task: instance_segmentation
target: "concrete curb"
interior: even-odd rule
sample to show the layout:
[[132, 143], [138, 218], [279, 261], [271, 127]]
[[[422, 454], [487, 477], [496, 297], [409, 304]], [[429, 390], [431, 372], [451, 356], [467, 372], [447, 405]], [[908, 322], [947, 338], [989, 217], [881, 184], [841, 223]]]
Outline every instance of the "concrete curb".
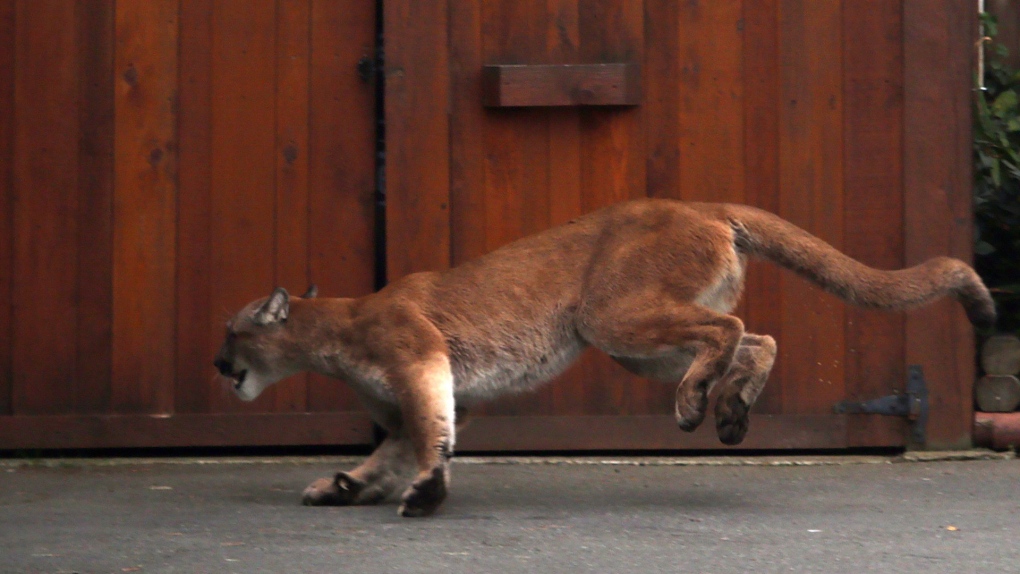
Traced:
[[[644, 457], [580, 456], [569, 457], [459, 456], [452, 459], [456, 465], [594, 465], [617, 466], [746, 466], [763, 467], [841, 466], [868, 464], [919, 463], [955, 461], [1012, 460], [1017, 457], [1013, 451], [999, 452], [978, 449], [965, 451], [926, 451], [910, 452], [895, 456], [822, 455], [810, 456], [750, 456], [679, 457], [661, 456]], [[360, 456], [318, 456], [300, 457], [155, 458], [61, 458], [0, 460], [0, 469], [40, 468], [102, 467], [160, 465], [197, 466], [230, 465], [322, 465], [345, 466], [356, 465], [365, 459]]]

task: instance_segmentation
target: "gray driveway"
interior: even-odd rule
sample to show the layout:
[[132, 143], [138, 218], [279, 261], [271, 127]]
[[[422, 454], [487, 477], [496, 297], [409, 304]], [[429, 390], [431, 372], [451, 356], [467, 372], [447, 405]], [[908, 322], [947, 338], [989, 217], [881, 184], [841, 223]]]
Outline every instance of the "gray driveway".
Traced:
[[298, 505], [299, 493], [307, 483], [351, 461], [300, 459], [199, 463], [137, 462], [125, 463], [59, 461], [43, 466], [0, 461], [0, 572], [237, 572], [241, 573], [396, 572], [687, 572], [710, 573], [785, 572], [1020, 572], [1020, 462], [1013, 460], [895, 463], [879, 458], [815, 458], [780, 467], [771, 459], [754, 459], [752, 466], [734, 466], [738, 459], [686, 461], [682, 459], [629, 459], [614, 463], [486, 464], [458, 459], [450, 498], [437, 516], [425, 519], [399, 519], [395, 504], [356, 508], [309, 508]]

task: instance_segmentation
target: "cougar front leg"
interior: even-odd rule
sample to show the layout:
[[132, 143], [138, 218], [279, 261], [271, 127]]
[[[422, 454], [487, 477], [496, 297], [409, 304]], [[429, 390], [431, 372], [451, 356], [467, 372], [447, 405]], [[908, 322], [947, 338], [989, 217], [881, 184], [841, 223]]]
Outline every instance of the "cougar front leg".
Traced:
[[730, 369], [720, 384], [721, 390], [716, 403], [716, 423], [718, 436], [724, 444], [735, 445], [743, 441], [749, 426], [749, 411], [764, 387], [775, 360], [777, 349], [773, 338], [766, 335], [744, 334]]
[[403, 375], [403, 391], [399, 394], [403, 426], [414, 452], [414, 458], [417, 464], [417, 475], [402, 497], [402, 503], [398, 511], [401, 516], [410, 517], [426, 516], [432, 514], [446, 497], [449, 477], [449, 460], [452, 456], [455, 439], [455, 406], [453, 392], [453, 378], [448, 358], [444, 355], [436, 355], [408, 369]]

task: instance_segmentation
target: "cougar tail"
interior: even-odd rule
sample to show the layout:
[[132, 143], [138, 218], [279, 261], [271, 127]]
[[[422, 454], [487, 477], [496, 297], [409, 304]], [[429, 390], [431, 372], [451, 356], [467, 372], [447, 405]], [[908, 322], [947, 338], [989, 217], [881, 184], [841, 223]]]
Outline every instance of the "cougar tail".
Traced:
[[730, 206], [727, 216], [734, 231], [737, 248], [746, 253], [766, 258], [808, 279], [827, 291], [851, 303], [865, 308], [895, 310], [917, 307], [951, 294], [962, 304], [971, 322], [978, 328], [991, 328], [996, 320], [995, 306], [989, 292], [976, 272], [967, 264], [955, 258], [935, 257], [910, 268], [892, 271], [879, 270], [865, 265], [842, 253], [821, 239], [770, 213], [746, 206]]

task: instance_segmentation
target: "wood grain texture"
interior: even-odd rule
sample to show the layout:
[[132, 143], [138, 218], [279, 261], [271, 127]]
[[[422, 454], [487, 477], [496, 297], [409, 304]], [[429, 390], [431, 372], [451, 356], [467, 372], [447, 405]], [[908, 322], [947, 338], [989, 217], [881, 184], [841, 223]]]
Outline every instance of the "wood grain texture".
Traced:
[[78, 191], [80, 199], [78, 238], [78, 290], [77, 367], [74, 399], [76, 413], [104, 413], [109, 407], [111, 392], [113, 289], [112, 237], [113, 233], [114, 109], [113, 61], [114, 55], [114, 0], [103, 0], [81, 5], [78, 11], [78, 65], [81, 71], [79, 83], [80, 118]]
[[14, 228], [13, 221], [13, 203], [15, 190], [14, 173], [15, 125], [17, 114], [15, 103], [16, 6], [15, 0], [1, 0], [0, 5], [0, 108], [9, 112], [0, 115], [0, 415], [10, 415], [13, 386], [12, 355], [13, 334], [12, 323], [13, 301], [12, 297], [13, 279]]
[[[903, 66], [902, 1], [882, 0], [868, 3], [843, 3], [844, 94], [845, 252], [859, 261], [881, 269], [903, 268]], [[884, 313], [849, 307], [846, 312], [846, 374], [847, 396], [853, 400], [867, 400], [891, 394], [904, 387], [906, 376], [904, 349], [904, 316], [900, 313]], [[861, 436], [865, 428], [850, 424], [848, 431], [851, 445], [877, 439]]]
[[[842, 50], [840, 3], [806, 0], [781, 0], [779, 7], [781, 81], [779, 214], [841, 250], [844, 238]], [[844, 304], [791, 273], [781, 275], [783, 303], [782, 336], [778, 343], [780, 356], [784, 414], [825, 414], [844, 396], [845, 340], [843, 329], [832, 326], [845, 324]]]
[[[779, 199], [779, 129], [781, 76], [780, 72], [778, 24], [779, 0], [743, 1], [743, 33], [744, 129], [745, 191], [747, 203], [777, 214], [780, 210]], [[782, 321], [781, 270], [770, 263], [751, 261], [747, 270], [745, 298], [745, 328], [751, 332], [768, 334], [782, 342]], [[782, 386], [779, 375], [783, 372], [783, 357], [778, 357], [769, 382], [754, 407], [755, 412], [777, 414], [782, 410]]]
[[679, 44], [676, 56], [679, 62], [679, 132], [680, 159], [679, 196], [687, 200], [745, 203], [745, 189], [744, 134], [742, 1], [680, 3], [678, 28]]
[[[375, 266], [374, 190], [375, 180], [374, 143], [374, 87], [358, 78], [356, 66], [360, 57], [374, 55], [375, 2], [360, 1], [347, 3], [315, 2], [311, 6], [309, 143], [308, 240], [310, 281], [319, 284], [321, 296], [355, 297], [370, 293], [374, 289]], [[359, 407], [352, 391], [342, 382], [311, 376], [307, 397], [307, 409], [314, 411], [347, 410]]]
[[[447, 117], [450, 102], [448, 30], [448, 2], [441, 0], [426, 3], [409, 0], [394, 0], [384, 5], [384, 25], [387, 39], [385, 72], [387, 133], [386, 193], [387, 245], [392, 246], [387, 252], [387, 277], [392, 280], [416, 271], [444, 269], [450, 265], [450, 198], [449, 123]], [[432, 109], [443, 113], [421, 114], [422, 110]]]
[[[932, 256], [949, 255], [970, 261], [972, 248], [970, 130], [972, 50], [977, 33], [973, 4], [965, 0], [940, 0], [922, 5], [910, 2], [904, 3], [904, 107], [905, 263], [912, 266]], [[930, 411], [927, 448], [957, 448], [970, 446], [973, 420], [972, 387], [975, 379], [973, 333], [959, 304], [947, 300], [906, 315], [906, 363], [922, 365], [930, 392]]]
[[451, 265], [456, 265], [484, 254], [487, 250], [486, 219], [478, 215], [486, 212], [485, 164], [485, 125], [488, 114], [482, 107], [481, 72], [484, 56], [482, 46], [482, 8], [479, 2], [455, 2], [449, 8], [450, 108], [449, 130], [450, 192]]
[[175, 362], [176, 274], [177, 153], [177, 120], [175, 100], [178, 86], [178, 0], [121, 0], [116, 3], [115, 86], [115, 169], [113, 249], [113, 298], [112, 411], [123, 413], [168, 413], [173, 407]]
[[223, 325], [230, 310], [212, 308], [212, 153], [212, 48], [213, 34], [212, 3], [201, 0], [181, 0], [179, 41], [180, 73], [178, 126], [180, 146], [177, 259], [188, 263], [179, 267], [177, 274], [177, 315], [175, 411], [181, 413], [209, 412], [213, 396], [220, 391], [213, 384], [212, 358], [223, 334]]
[[71, 412], [74, 406], [78, 332], [77, 300], [79, 205], [78, 188], [79, 166], [79, 78], [76, 3], [62, 0], [40, 1], [33, 0], [17, 2], [15, 94], [15, 108], [18, 112], [15, 131], [14, 176], [16, 184], [13, 209], [14, 234], [13, 297], [14, 302], [13, 361], [13, 412], [21, 414], [46, 414]]
[[644, 61], [647, 80], [644, 105], [646, 117], [646, 187], [649, 196], [679, 198], [681, 189], [680, 178], [680, 142], [678, 136], [680, 125], [680, 106], [677, 100], [680, 90], [681, 66], [679, 55], [680, 51], [680, 36], [677, 29], [680, 19], [680, 3], [670, 0], [645, 0], [645, 43], [653, 48], [647, 50]]

